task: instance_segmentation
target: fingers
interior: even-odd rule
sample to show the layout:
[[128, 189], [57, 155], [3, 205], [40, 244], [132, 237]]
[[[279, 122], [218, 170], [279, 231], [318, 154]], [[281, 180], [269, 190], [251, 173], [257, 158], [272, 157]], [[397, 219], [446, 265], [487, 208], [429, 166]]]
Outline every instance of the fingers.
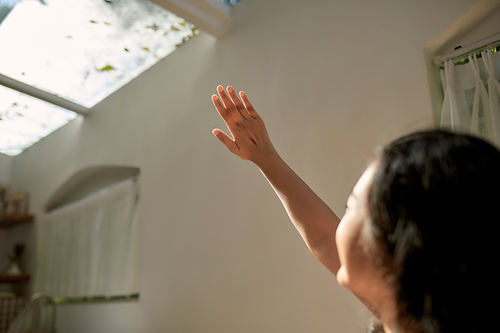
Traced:
[[231, 125], [227, 122], [232, 119], [234, 122], [235, 120], [231, 115], [223, 104], [220, 100], [216, 95], [212, 95], [212, 99], [213, 103], [219, 114], [221, 116], [228, 126]]
[[258, 115], [250, 101], [247, 96], [242, 90], [240, 93], [241, 100], [242, 100], [249, 115], [253, 117], [253, 118], [257, 118], [258, 116]]
[[[245, 118], [240, 112], [226, 92], [223, 87], [219, 85], [217, 88], [217, 91], [219, 95], [219, 97], [222, 101], [226, 110], [232, 116], [236, 123], [239, 123], [241, 120], [241, 118]], [[234, 93], [234, 89], [233, 92], [235, 96], [236, 94]], [[238, 99], [237, 96], [236, 99]]]
[[219, 114], [222, 118], [228, 127], [229, 131], [234, 138], [234, 140], [232, 139], [223, 132], [219, 130], [214, 130], [213, 132], [230, 150], [234, 150], [233, 143], [239, 149], [236, 136], [246, 131], [242, 129], [253, 128], [253, 119], [260, 119], [260, 118], [247, 96], [244, 92], [240, 92], [239, 97], [231, 86], [227, 86], [227, 93], [221, 85], [216, 88], [220, 96], [212, 95], [212, 101]]
[[227, 88], [227, 92], [228, 92], [230, 97], [233, 104], [236, 108], [242, 117], [246, 119], [248, 117], [248, 113], [244, 105], [241, 101], [233, 88], [234, 87], [228, 86]]
[[236, 154], [236, 153], [239, 149], [239, 148], [235, 141], [230, 138], [229, 136], [219, 129], [214, 129], [212, 132], [230, 151]]

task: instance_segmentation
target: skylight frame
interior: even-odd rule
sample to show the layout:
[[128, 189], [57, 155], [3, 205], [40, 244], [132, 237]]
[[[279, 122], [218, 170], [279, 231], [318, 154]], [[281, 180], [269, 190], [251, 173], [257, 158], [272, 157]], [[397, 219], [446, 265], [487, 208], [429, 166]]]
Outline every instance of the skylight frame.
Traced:
[[[39, 100], [47, 102], [59, 107], [84, 115], [88, 113], [89, 109], [123, 86], [175, 50], [178, 46], [182, 44], [198, 33], [198, 30], [190, 23], [172, 13], [167, 11], [159, 6], [145, 0], [102, 0], [101, 5], [105, 3], [110, 6], [116, 6], [116, 3], [134, 2], [142, 6], [157, 7], [165, 17], [175, 17], [179, 20], [170, 20], [169, 32], [178, 32], [176, 37], [170, 37], [174, 34], [167, 35], [164, 29], [161, 33], [173, 42], [171, 46], [165, 46], [163, 49], [153, 46], [146, 45], [140, 46], [142, 52], [154, 52], [154, 58], [144, 62], [146, 65], [108, 91], [106, 94], [95, 100], [90, 104], [84, 105], [73, 98], [65, 96], [61, 97], [57, 91], [34, 85], [22, 82], [23, 77], [25, 74], [23, 71], [21, 76], [17, 75], [5, 75], [6, 70], [2, 70], [0, 74], [0, 85], [31, 96]], [[155, 32], [161, 28], [161, 23], [158, 23], [158, 17], [150, 20], [145, 28]], [[94, 25], [100, 23], [110, 27], [111, 22], [105, 20], [111, 16], [106, 14], [105, 17], [97, 18], [97, 20], [89, 19], [89, 24]], [[108, 72], [116, 73], [114, 67], [109, 64], [104, 64], [103, 66], [95, 67], [96, 71], [103, 73]], [[7, 150], [0, 151], [1, 152], [14, 156], [20, 152], [18, 151]], [[30, 3], [31, 6], [38, 4], [32, 0], [23, 4]], [[0, 63], [8, 64], [12, 64], [12, 61], [0, 61]], [[58, 0], [43, 0], [47, 3], [60, 1]], [[12, 43], [5, 43], [3, 44], [13, 48]], [[85, 0], [89, 3], [93, 1], [95, 2], [101, 0]], [[126, 48], [120, 51], [129, 52]], [[10, 104], [13, 105], [17, 104], [17, 101]], [[147, 39], [141, 36], [140, 40]], [[13, 9], [18, 8], [22, 2]], [[32, 25], [26, 28], [32, 29]], [[13, 31], [20, 31], [19, 27], [18, 29]], [[45, 76], [50, 78], [50, 74]], [[28, 140], [33, 144], [33, 140]], [[71, 36], [67, 35], [69, 40]]]
[[[10, 46], [0, 54], [0, 73], [14, 80], [82, 106], [89, 109], [147, 69], [165, 57], [198, 32], [194, 26], [178, 16], [147, 0], [82, 0], [78, 1], [56, 0], [44, 0], [47, 6], [35, 1], [26, 1], [18, 3], [2, 23], [0, 31], [0, 42]], [[31, 21], [30, 27], [25, 25], [26, 20]], [[39, 27], [33, 31], [32, 26]]]

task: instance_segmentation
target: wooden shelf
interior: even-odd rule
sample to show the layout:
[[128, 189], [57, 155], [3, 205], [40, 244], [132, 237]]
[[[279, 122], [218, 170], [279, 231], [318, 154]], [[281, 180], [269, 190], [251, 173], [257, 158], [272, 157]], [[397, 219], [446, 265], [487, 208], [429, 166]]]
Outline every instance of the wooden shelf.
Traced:
[[30, 275], [26, 274], [18, 275], [12, 275], [0, 274], [0, 283], [19, 283], [28, 282], [30, 279]]
[[35, 216], [31, 215], [6, 215], [1, 217], [0, 218], [0, 228], [6, 229], [14, 227], [25, 223], [32, 222]]

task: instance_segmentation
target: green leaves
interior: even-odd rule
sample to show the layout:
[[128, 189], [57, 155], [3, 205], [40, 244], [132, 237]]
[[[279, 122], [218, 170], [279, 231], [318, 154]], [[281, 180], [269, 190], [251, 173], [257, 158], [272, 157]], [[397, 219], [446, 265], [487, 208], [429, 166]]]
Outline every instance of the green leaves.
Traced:
[[107, 65], [101, 68], [102, 69], [97, 69], [97, 71], [101, 72], [112, 71], [116, 69], [114, 67], [110, 65]]

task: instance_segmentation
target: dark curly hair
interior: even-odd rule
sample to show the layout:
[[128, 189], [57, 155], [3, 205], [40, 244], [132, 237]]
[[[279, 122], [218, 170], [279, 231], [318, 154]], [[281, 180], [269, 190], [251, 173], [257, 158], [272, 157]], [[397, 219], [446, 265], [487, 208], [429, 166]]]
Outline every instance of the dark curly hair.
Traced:
[[400, 328], [416, 332], [430, 333], [491, 332], [498, 329], [500, 287], [495, 268], [500, 258], [500, 152], [491, 145], [475, 137], [436, 130], [416, 133], [400, 138], [383, 149], [379, 158], [377, 171], [370, 189], [369, 202], [374, 244], [385, 276], [394, 290], [398, 304], [398, 316]]

